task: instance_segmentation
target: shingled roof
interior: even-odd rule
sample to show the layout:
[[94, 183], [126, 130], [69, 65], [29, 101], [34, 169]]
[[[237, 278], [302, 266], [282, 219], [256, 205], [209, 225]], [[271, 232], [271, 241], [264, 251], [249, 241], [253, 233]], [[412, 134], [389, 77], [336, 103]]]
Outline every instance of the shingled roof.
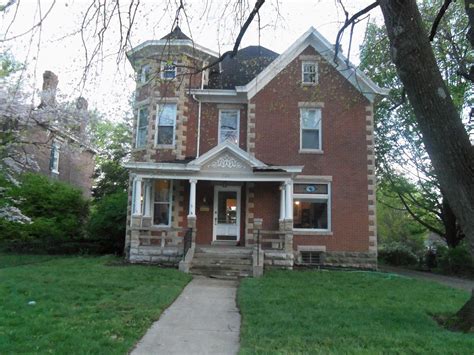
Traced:
[[182, 32], [182, 31], [178, 25], [176, 25], [176, 27], [169, 33], [165, 36], [160, 39], [165, 40], [170, 40], [177, 39], [186, 40], [190, 40], [190, 38]]
[[220, 69], [220, 72], [217, 64], [211, 71], [209, 81], [208, 89], [235, 89], [235, 87], [247, 84], [275, 59], [279, 54], [261, 46], [249, 46], [238, 51], [236, 56], [233, 58], [227, 57], [221, 62]]

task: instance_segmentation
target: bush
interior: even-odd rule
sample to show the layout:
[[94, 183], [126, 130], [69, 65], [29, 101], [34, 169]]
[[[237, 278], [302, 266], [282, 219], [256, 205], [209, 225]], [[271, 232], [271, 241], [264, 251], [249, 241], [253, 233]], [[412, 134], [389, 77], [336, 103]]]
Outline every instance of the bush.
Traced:
[[101, 242], [108, 253], [122, 254], [124, 249], [125, 234], [126, 228], [127, 202], [128, 196], [126, 192], [117, 192], [105, 196], [95, 203], [88, 227], [89, 235], [92, 239], [101, 241]]
[[418, 260], [417, 256], [412, 252], [410, 248], [403, 244], [399, 243], [391, 243], [382, 246], [378, 252], [378, 258], [384, 263], [396, 266], [415, 265], [417, 264]]
[[456, 248], [439, 247], [437, 250], [437, 262], [438, 270], [443, 273], [449, 274], [468, 275], [474, 275], [474, 260], [470, 253], [466, 242], [459, 244]]
[[[67, 241], [80, 239], [84, 238], [85, 226], [89, 212], [89, 202], [83, 196], [81, 191], [67, 184], [52, 180], [42, 175], [27, 173], [22, 176], [19, 185], [11, 188], [8, 193], [11, 200], [21, 211], [25, 215], [31, 218], [31, 223], [24, 223], [8, 221], [4, 219], [0, 219], [0, 237], [2, 241], [7, 243], [11, 249], [21, 245], [25, 248], [35, 249], [30, 251], [45, 251], [56, 243], [60, 245]], [[25, 246], [30, 242], [30, 247]]]

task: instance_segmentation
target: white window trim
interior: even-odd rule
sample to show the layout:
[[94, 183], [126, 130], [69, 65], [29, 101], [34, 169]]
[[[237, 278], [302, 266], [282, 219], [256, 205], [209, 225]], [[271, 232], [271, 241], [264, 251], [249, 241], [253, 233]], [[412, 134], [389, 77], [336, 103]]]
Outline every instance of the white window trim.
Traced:
[[174, 148], [176, 143], [176, 127], [178, 112], [178, 107], [177, 103], [171, 102], [168, 102], [160, 104], [163, 105], [175, 105], [176, 107], [176, 112], [174, 120], [173, 129], [173, 140], [172, 144], [158, 144], [158, 139], [159, 121], [160, 105], [159, 103], [156, 107], [155, 132], [154, 144], [155, 148], [159, 148], [164, 149]]
[[[301, 80], [303, 85], [313, 86], [318, 84], [319, 79], [318, 70], [318, 62], [316, 61], [302, 61], [301, 68]], [[304, 80], [304, 76], [305, 72], [304, 70], [304, 66], [310, 64], [315, 66], [315, 81], [313, 82], [309, 82]]]
[[149, 80], [147, 82], [146, 77], [146, 70], [149, 70], [151, 74], [151, 72], [152, 66], [148, 64], [146, 65], [145, 65], [141, 68], [140, 77], [140, 83], [142, 84], [146, 84]]
[[161, 63], [160, 72], [160, 76], [162, 80], [173, 80], [176, 78], [177, 74], [177, 68], [175, 62], [173, 62], [174, 70], [174, 74], [173, 78], [169, 78], [165, 77], [164, 73], [168, 71], [165, 71], [165, 66], [167, 62], [166, 61], [162, 61]]
[[140, 111], [148, 108], [148, 116], [146, 129], [146, 139], [147, 137], [148, 135], [148, 129], [150, 117], [150, 112], [148, 107], [144, 106], [143, 106], [139, 108], [138, 109], [137, 113], [136, 128], [135, 147], [136, 150], [143, 149], [145, 149], [147, 144], [147, 139], [145, 141], [143, 146], [138, 146], [139, 133], [140, 125], [139, 127], [140, 121]]
[[332, 187], [330, 182], [325, 183], [320, 181], [316, 182], [308, 181], [302, 182], [294, 182], [295, 185], [300, 184], [326, 184], [328, 187], [328, 194], [293, 194], [293, 201], [298, 200], [304, 200], [327, 199], [327, 210], [328, 226], [326, 229], [322, 228], [292, 228], [296, 232], [327, 232], [332, 233], [332, 215], [331, 210], [332, 202]]
[[237, 140], [236, 145], [239, 146], [240, 144], [240, 109], [219, 109], [218, 131], [218, 144], [222, 143], [221, 138], [220, 129], [221, 131], [221, 120], [222, 112], [229, 111], [233, 111], [237, 112]]
[[[304, 108], [300, 108], [300, 146], [299, 153], [312, 153], [319, 154], [323, 153], [322, 144], [322, 111], [321, 107], [302, 107]], [[303, 110], [319, 110], [320, 112], [319, 127], [319, 147], [318, 149], [310, 148], [303, 148], [303, 119], [302, 114]], [[306, 130], [310, 130], [311, 129], [306, 129]]]
[[54, 165], [52, 164], [51, 168], [51, 172], [57, 174], [59, 174], [59, 168], [60, 150], [60, 146], [57, 142], [53, 142], [51, 148], [53, 151], [53, 163], [55, 163]]
[[[162, 179], [164, 180], [168, 180], [170, 181], [169, 190], [169, 212], [168, 214], [169, 216], [167, 225], [163, 224], [154, 224], [154, 214], [155, 204], [158, 202], [155, 202], [155, 185], [153, 182], [152, 187], [152, 192], [150, 198], [152, 199], [151, 204], [151, 215], [153, 226], [160, 227], [171, 227], [172, 220], [172, 216], [173, 194], [173, 180], [169, 179]], [[165, 203], [160, 203], [163, 204]]]

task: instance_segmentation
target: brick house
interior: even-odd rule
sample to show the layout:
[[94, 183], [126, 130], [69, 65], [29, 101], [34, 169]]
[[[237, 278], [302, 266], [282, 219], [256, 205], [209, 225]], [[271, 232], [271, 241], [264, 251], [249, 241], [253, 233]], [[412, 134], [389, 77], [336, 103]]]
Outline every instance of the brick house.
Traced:
[[[126, 256], [132, 262], [162, 262], [182, 259], [180, 266], [185, 270], [198, 264], [195, 258], [212, 249], [217, 254], [241, 252], [250, 257], [254, 275], [260, 274], [264, 266], [292, 268], [296, 263], [376, 268], [377, 239], [376, 234], [373, 123], [373, 105], [377, 96], [387, 94], [361, 72], [347, 66], [345, 58], [340, 54], [335, 65], [333, 46], [312, 27], [281, 55], [257, 45], [241, 49], [236, 56], [202, 71], [193, 69], [207, 66], [218, 58], [218, 54], [193, 42], [178, 28], [160, 40], [147, 41], [130, 51], [128, 57], [137, 74], [136, 113], [132, 159], [126, 165], [130, 172], [130, 197], [126, 243]], [[182, 247], [185, 232], [192, 236], [191, 248]], [[216, 265], [227, 266], [215, 260]]]
[[16, 115], [16, 123], [22, 131], [22, 138], [25, 142], [12, 153], [11, 163], [16, 163], [15, 169], [17, 172], [28, 171], [36, 172], [54, 179], [68, 183], [80, 189], [86, 198], [91, 196], [96, 151], [90, 146], [86, 131], [88, 125], [89, 115], [87, 108], [88, 104], [86, 100], [81, 97], [76, 100], [74, 107], [56, 103], [56, 95], [58, 78], [52, 71], [45, 71], [43, 75], [43, 89], [41, 93], [41, 102], [39, 107], [24, 105], [17, 111], [21, 113]]

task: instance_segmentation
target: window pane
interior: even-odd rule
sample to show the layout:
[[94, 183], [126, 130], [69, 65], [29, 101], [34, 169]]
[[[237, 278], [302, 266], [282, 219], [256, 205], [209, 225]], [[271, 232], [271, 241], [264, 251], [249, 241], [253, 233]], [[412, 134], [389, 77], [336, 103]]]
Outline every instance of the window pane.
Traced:
[[327, 200], [300, 200], [294, 199], [294, 228], [321, 229], [328, 229]]
[[159, 126], [158, 129], [158, 139], [157, 144], [166, 145], [172, 145], [173, 143], [174, 128], [169, 126]]
[[159, 106], [159, 125], [172, 126], [174, 126], [176, 118], [176, 112], [177, 108], [176, 104], [165, 104]]
[[302, 148], [305, 149], [320, 149], [319, 138], [319, 130], [303, 130], [302, 133]]
[[236, 224], [237, 218], [237, 193], [234, 191], [218, 191], [218, 223]]
[[232, 143], [237, 144], [238, 142], [238, 136], [237, 131], [233, 130], [221, 130], [220, 133], [220, 142], [228, 141]]
[[316, 81], [316, 77], [315, 73], [304, 73], [304, 82], [307, 83], [315, 83]]
[[141, 147], [145, 145], [146, 143], [147, 130], [145, 126], [144, 128], [139, 128], [138, 132], [137, 133], [137, 147]]
[[169, 180], [157, 180], [155, 181], [154, 192], [155, 190], [154, 201], [157, 202], [169, 202], [170, 200], [170, 184]]
[[315, 64], [313, 63], [308, 63], [303, 65], [304, 71], [306, 73], [314, 73], [315, 71]]
[[171, 206], [167, 203], [163, 204], [159, 203], [155, 203], [154, 208], [153, 224], [156, 225], [168, 225], [169, 223], [169, 206]]
[[221, 129], [236, 130], [237, 130], [238, 123], [238, 119], [237, 112], [232, 112], [224, 111], [222, 112], [221, 113]]
[[139, 118], [138, 127], [146, 127], [148, 124], [148, 108], [146, 107], [139, 109]]
[[297, 194], [327, 194], [328, 192], [328, 185], [326, 184], [294, 184], [294, 193]]
[[310, 109], [303, 109], [302, 111], [301, 109], [302, 121], [302, 128], [313, 129], [319, 128], [320, 116], [320, 110]]

